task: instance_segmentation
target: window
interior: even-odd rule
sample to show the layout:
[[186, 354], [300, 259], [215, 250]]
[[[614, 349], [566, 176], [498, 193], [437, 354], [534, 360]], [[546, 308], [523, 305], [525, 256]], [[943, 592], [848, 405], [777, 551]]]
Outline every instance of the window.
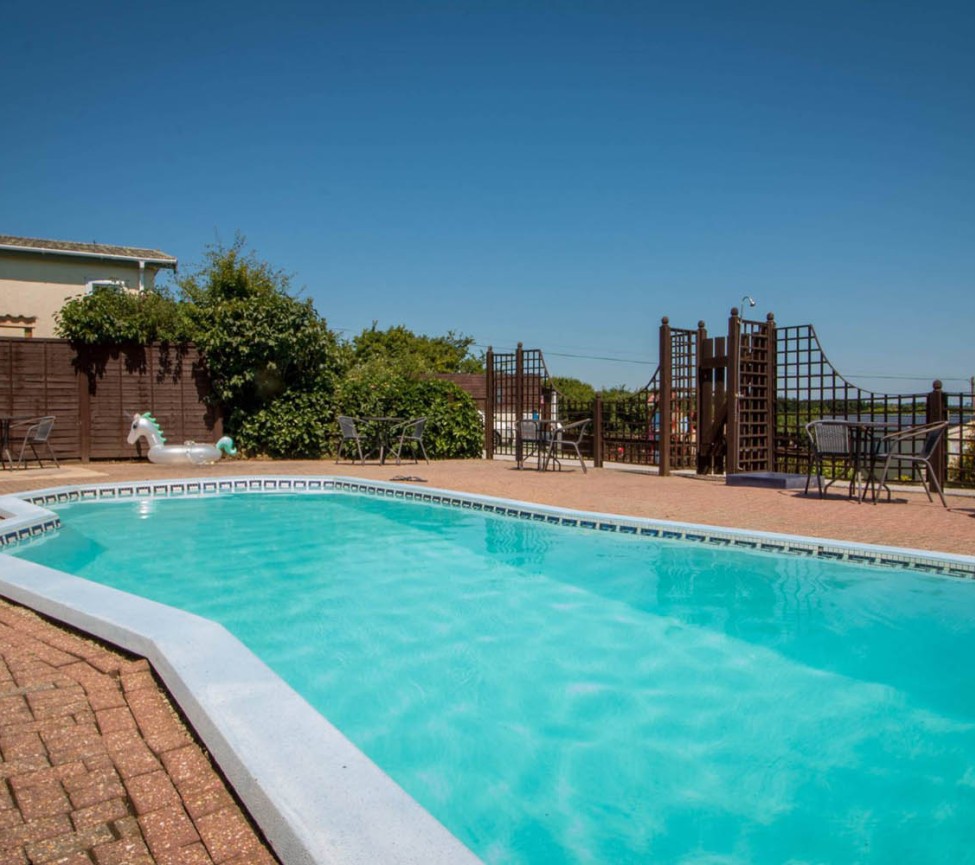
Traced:
[[96, 287], [113, 287], [121, 291], [127, 290], [127, 285], [124, 280], [112, 279], [95, 279], [86, 281], [85, 290], [85, 294], [90, 295]]

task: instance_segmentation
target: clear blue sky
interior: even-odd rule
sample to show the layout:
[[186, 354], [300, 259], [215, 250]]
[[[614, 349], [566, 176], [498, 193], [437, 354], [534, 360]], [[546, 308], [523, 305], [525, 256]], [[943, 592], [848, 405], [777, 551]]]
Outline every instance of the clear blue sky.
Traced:
[[714, 333], [724, 330], [728, 311], [747, 293], [782, 324], [814, 323], [835, 365], [858, 381], [893, 391], [925, 390], [936, 375], [952, 390], [966, 389], [975, 366], [975, 2], [672, 3], [634, 2], [353, 2], [285, 3], [93, 3], [7, 4], [0, 33], [4, 123], [0, 143], [0, 233], [160, 248], [192, 268], [208, 243], [243, 232], [260, 257], [289, 272], [333, 327], [353, 336], [374, 320], [431, 335], [457, 330], [496, 348], [541, 347], [553, 374], [577, 376], [600, 386], [644, 384], [656, 363], [659, 317], [690, 328], [703, 318]]

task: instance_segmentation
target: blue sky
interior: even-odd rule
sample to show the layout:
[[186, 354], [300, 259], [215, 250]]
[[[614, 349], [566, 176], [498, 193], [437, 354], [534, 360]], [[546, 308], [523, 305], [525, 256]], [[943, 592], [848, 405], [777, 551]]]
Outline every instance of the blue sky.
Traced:
[[644, 384], [656, 363], [659, 320], [723, 332], [729, 308], [747, 294], [782, 324], [814, 323], [833, 363], [857, 382], [893, 392], [925, 390], [936, 375], [952, 390], [967, 390], [975, 362], [975, 3], [870, 3], [364, 2], [349, 3], [61, 3], [7, 8], [0, 37], [5, 127], [0, 139], [0, 233], [154, 247], [179, 257], [183, 270], [199, 262], [205, 245], [243, 232], [260, 257], [287, 271], [333, 327], [351, 336], [375, 321], [433, 335], [457, 330], [501, 351], [520, 341], [545, 351], [550, 371], [607, 386]]

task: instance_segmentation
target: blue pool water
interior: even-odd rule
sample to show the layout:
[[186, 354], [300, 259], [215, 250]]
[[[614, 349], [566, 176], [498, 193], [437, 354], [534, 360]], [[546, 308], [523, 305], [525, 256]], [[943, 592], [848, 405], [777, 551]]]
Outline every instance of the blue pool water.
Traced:
[[404, 501], [334, 495], [248, 495], [72, 504], [58, 508], [65, 527], [54, 536], [18, 549], [18, 555], [209, 617], [224, 624], [488, 863], [733, 863], [972, 862], [975, 815], [975, 583], [958, 579], [592, 532]]

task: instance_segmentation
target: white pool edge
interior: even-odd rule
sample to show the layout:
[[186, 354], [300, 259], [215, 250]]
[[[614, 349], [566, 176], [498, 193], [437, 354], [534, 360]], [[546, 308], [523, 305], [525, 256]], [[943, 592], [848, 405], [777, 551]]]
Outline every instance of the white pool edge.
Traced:
[[58, 528], [60, 520], [47, 506], [73, 501], [252, 492], [348, 492], [394, 497], [588, 529], [638, 535], [667, 540], [682, 540], [710, 545], [845, 561], [855, 564], [899, 567], [975, 579], [975, 556], [798, 535], [569, 509], [415, 484], [365, 480], [344, 476], [258, 476], [211, 478], [182, 478], [165, 480], [75, 484], [0, 497], [0, 517], [7, 511], [19, 511], [12, 519], [0, 520], [0, 547]]
[[[283, 862], [292, 865], [326, 862], [348, 865], [415, 863], [419, 865], [464, 865], [481, 861], [230, 633], [215, 622], [14, 557], [1, 556], [0, 595], [148, 659]], [[249, 492], [353, 492], [414, 500], [590, 529], [836, 559], [858, 564], [891, 565], [975, 578], [975, 557], [581, 511], [432, 488], [343, 477], [248, 477], [72, 485], [0, 497], [0, 537], [6, 545], [59, 527], [58, 515], [42, 505], [81, 500], [121, 499], [152, 495], [198, 495]]]

